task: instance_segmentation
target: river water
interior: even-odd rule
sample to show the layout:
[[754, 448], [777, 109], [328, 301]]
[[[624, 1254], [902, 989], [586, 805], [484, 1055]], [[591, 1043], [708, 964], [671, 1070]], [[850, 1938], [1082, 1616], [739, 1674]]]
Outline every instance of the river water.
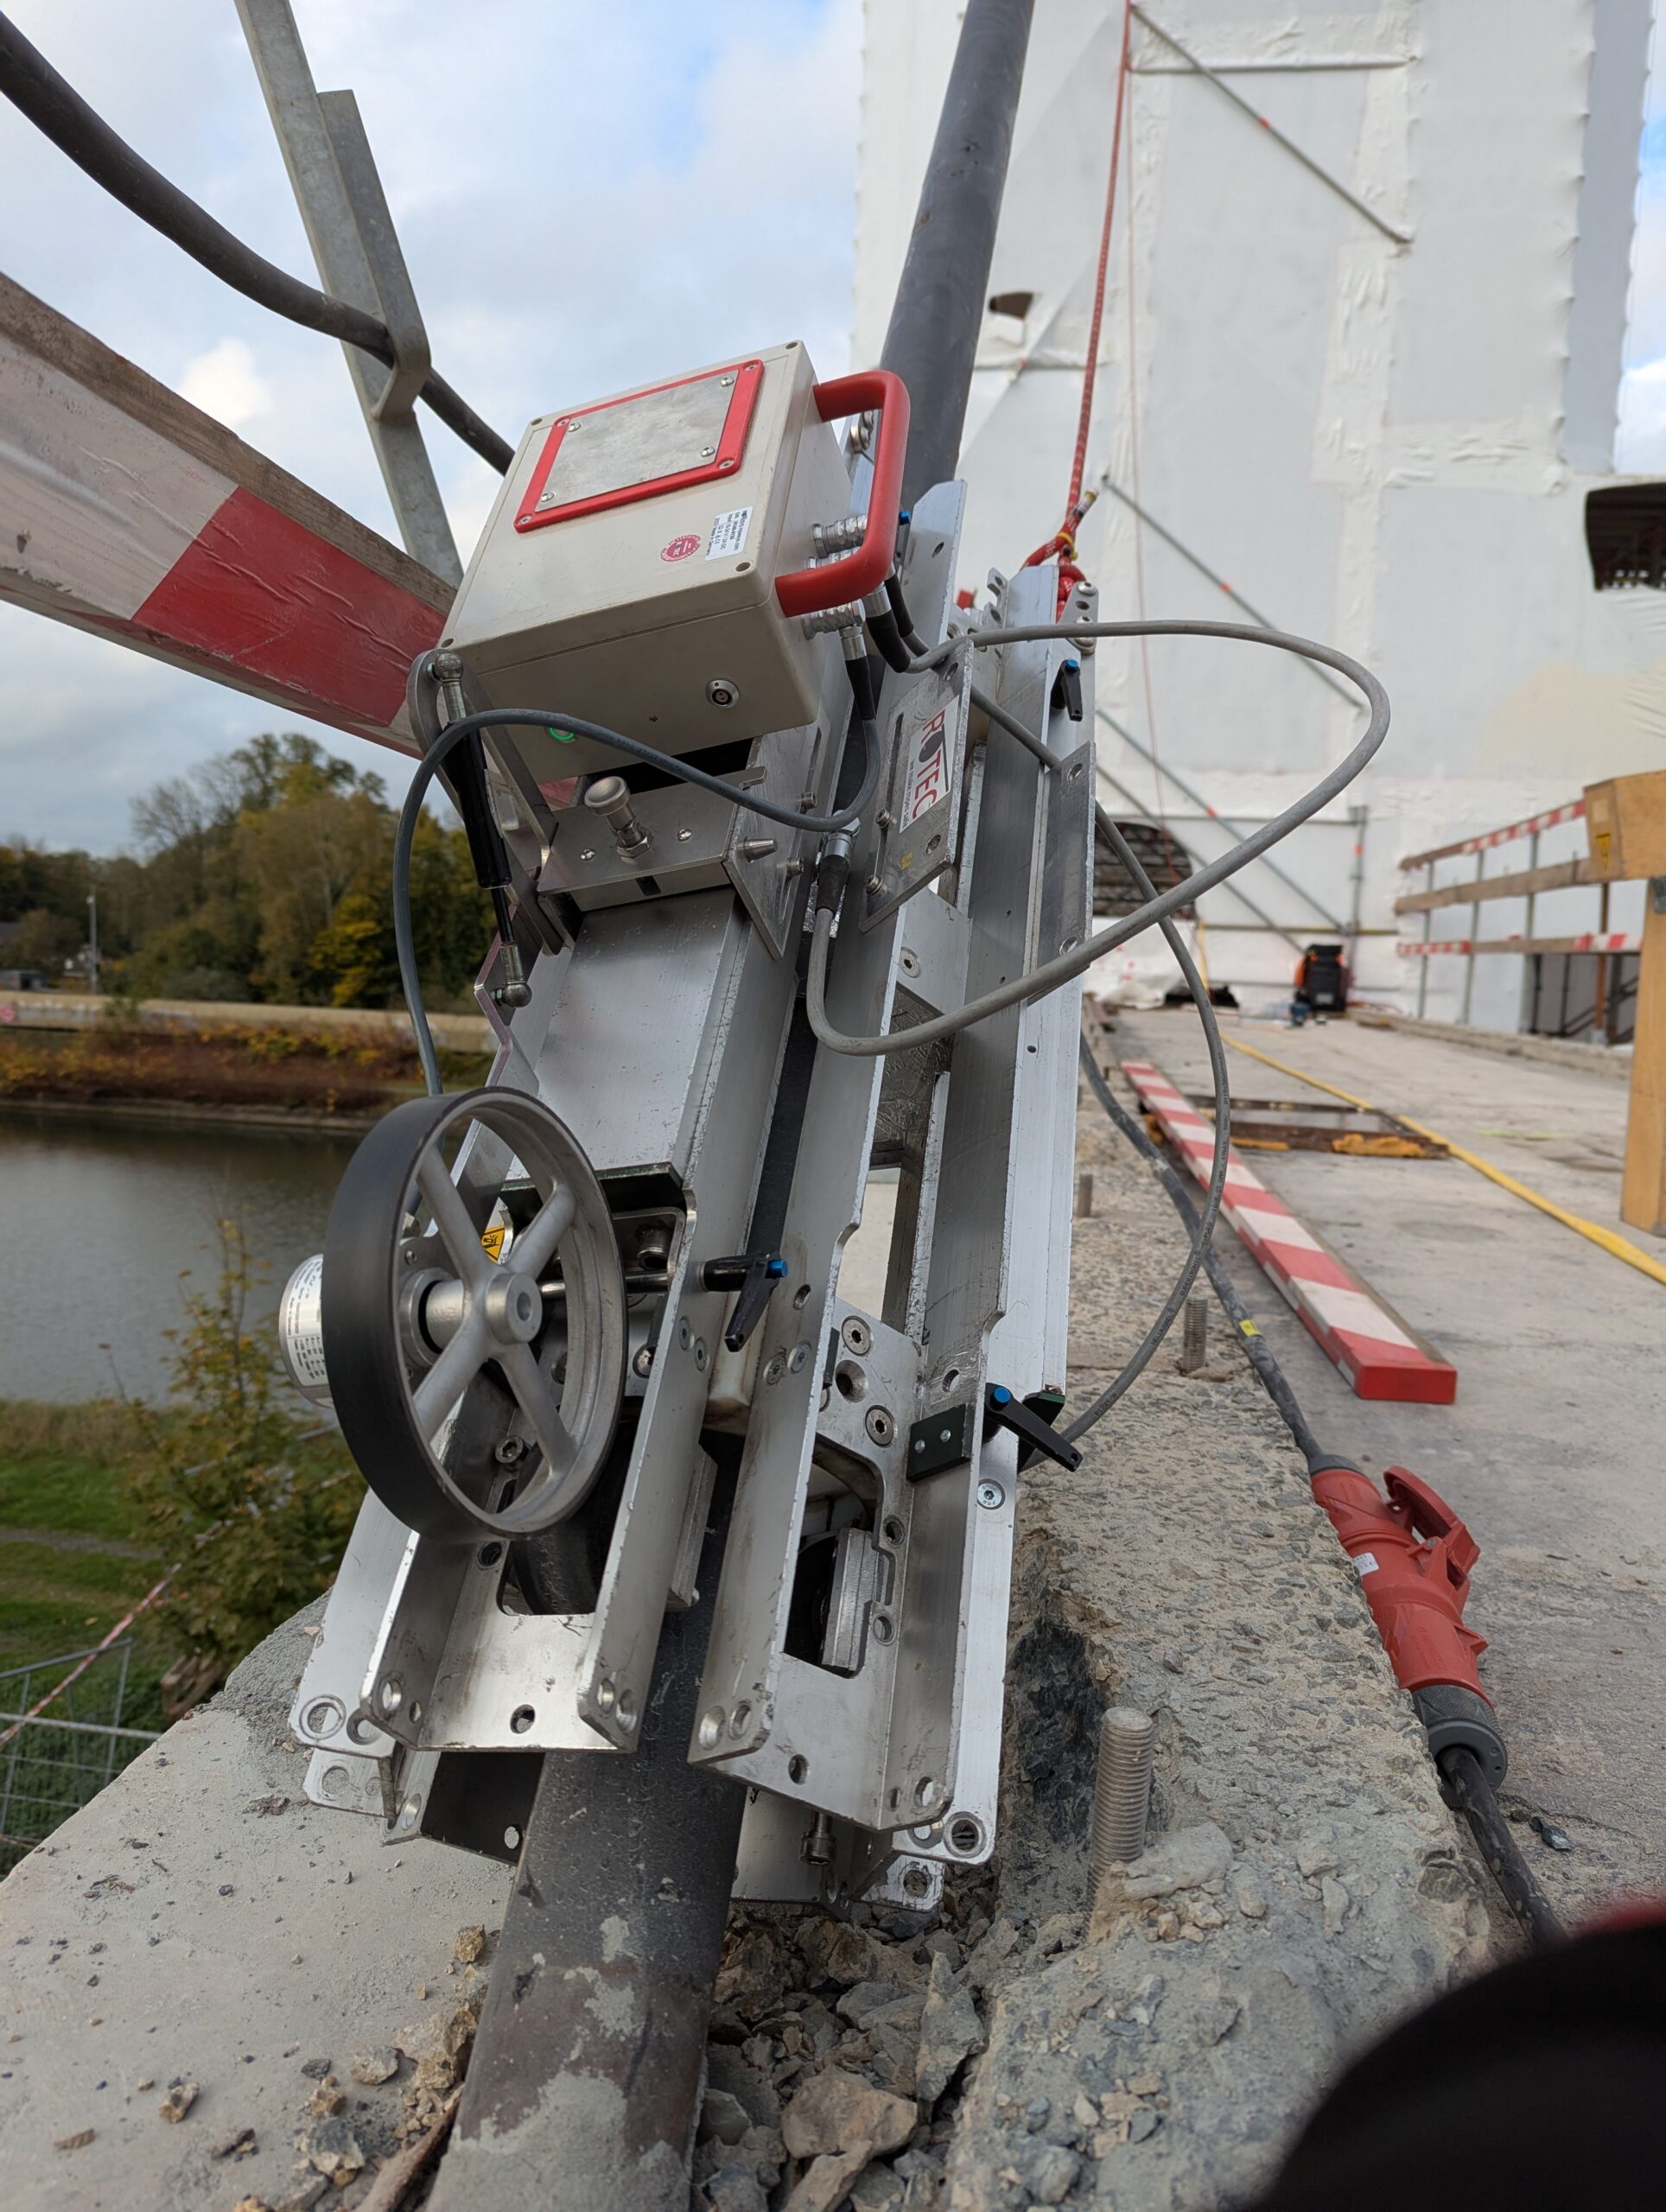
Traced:
[[169, 1389], [171, 1349], [163, 1332], [183, 1325], [185, 1290], [213, 1291], [220, 1266], [217, 1221], [228, 1215], [240, 1219], [257, 1274], [249, 1307], [251, 1319], [271, 1313], [292, 1266], [321, 1247], [330, 1201], [356, 1139], [214, 1126], [176, 1128], [58, 1115], [48, 1109], [0, 1114], [0, 1397], [72, 1402], [117, 1394], [160, 1398]]

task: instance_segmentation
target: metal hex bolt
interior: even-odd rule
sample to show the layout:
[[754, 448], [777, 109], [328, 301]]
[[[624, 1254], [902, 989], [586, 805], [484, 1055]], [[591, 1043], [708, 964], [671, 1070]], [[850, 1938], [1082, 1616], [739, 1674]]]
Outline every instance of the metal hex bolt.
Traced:
[[1006, 1496], [1003, 1487], [995, 1481], [987, 1479], [980, 1482], [976, 1488], [977, 1503], [985, 1510], [995, 1510], [1004, 1503]]

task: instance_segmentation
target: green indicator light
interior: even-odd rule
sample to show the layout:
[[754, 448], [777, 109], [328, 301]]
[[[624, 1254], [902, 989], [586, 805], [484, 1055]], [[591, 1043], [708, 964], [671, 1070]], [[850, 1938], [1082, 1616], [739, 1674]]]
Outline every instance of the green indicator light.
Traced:
[[548, 726], [547, 734], [558, 742], [569, 743], [575, 741], [575, 733], [557, 729], [553, 726]]

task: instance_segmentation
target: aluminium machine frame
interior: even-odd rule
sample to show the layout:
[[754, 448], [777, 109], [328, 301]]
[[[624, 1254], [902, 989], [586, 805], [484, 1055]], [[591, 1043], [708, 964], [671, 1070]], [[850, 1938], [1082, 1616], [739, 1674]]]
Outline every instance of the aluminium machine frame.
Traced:
[[[499, 1003], [500, 949], [480, 995], [499, 1046], [487, 1087], [537, 1098], [565, 1124], [607, 1197], [628, 1302], [623, 1408], [610, 1471], [578, 1510], [597, 1586], [574, 1601], [571, 1561], [538, 1560], [552, 1540], [415, 1531], [368, 1494], [294, 1703], [293, 1727], [313, 1750], [308, 1794], [385, 1820], [391, 1840], [426, 1833], [514, 1859], [541, 1751], [633, 1751], [666, 1610], [690, 1604], [718, 1457], [737, 1458], [731, 1518], [688, 1757], [748, 1786], [736, 1895], [932, 1903], [945, 1862], [984, 1860], [995, 1834], [1014, 1507], [1023, 1437], [990, 1396], [1063, 1401], [1079, 987], [1068, 987], [924, 1050], [865, 1058], [817, 1047], [804, 1022], [798, 959], [817, 838], [785, 835], [680, 785], [639, 802], [654, 822], [652, 893], [575, 915], [551, 849], [598, 834], [594, 812], [524, 809], [506, 836], [544, 938], [521, 1007]], [[1078, 943], [1090, 927], [1092, 779], [1091, 658], [1056, 640], [995, 649], [995, 697], [1052, 746], [1053, 772], [970, 706], [963, 646], [944, 670], [887, 677], [880, 698], [886, 795], [928, 709], [953, 731], [954, 779], [938, 810], [941, 871], [899, 899], [886, 873], [887, 808], [858, 831], [826, 995], [831, 1020], [864, 1034], [926, 1020]], [[903, 572], [909, 603], [935, 628], [949, 615], [962, 491], [944, 484], [916, 500]], [[864, 1312], [838, 1294], [839, 1260], [876, 1168], [896, 1171], [896, 1212], [881, 1311]], [[758, 741], [741, 783], [780, 753], [827, 806], [848, 705], [843, 661], [830, 653], [822, 724]], [[476, 1236], [515, 1215], [513, 1138], [475, 1132], [457, 1173]], [[731, 1253], [785, 1261], [760, 1320], [738, 1352], [723, 1343], [741, 1293], [708, 1285]], [[1051, 620], [1057, 581], [1051, 565], [989, 581], [1002, 625]], [[592, 893], [637, 892], [645, 863], [627, 847], [588, 871]], [[1067, 719], [1061, 663], [1083, 658], [1082, 721]], [[851, 505], [860, 513], [870, 465], [856, 454]]]

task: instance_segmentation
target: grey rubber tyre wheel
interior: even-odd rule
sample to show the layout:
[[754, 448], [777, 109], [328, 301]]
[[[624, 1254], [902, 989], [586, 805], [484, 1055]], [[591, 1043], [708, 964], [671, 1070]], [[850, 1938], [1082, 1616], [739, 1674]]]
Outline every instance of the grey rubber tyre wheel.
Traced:
[[[349, 1447], [372, 1489], [401, 1522], [426, 1535], [463, 1541], [482, 1531], [518, 1537], [548, 1528], [575, 1510], [594, 1484], [610, 1446], [623, 1394], [626, 1304], [609, 1208], [584, 1152], [563, 1122], [533, 1098], [506, 1090], [412, 1100], [391, 1111], [361, 1143], [345, 1173], [330, 1214], [322, 1270], [321, 1329], [331, 1396]], [[500, 1193], [517, 1167], [532, 1186], [537, 1206], [495, 1255], [482, 1239]], [[446, 1154], [458, 1152], [458, 1179]]]

